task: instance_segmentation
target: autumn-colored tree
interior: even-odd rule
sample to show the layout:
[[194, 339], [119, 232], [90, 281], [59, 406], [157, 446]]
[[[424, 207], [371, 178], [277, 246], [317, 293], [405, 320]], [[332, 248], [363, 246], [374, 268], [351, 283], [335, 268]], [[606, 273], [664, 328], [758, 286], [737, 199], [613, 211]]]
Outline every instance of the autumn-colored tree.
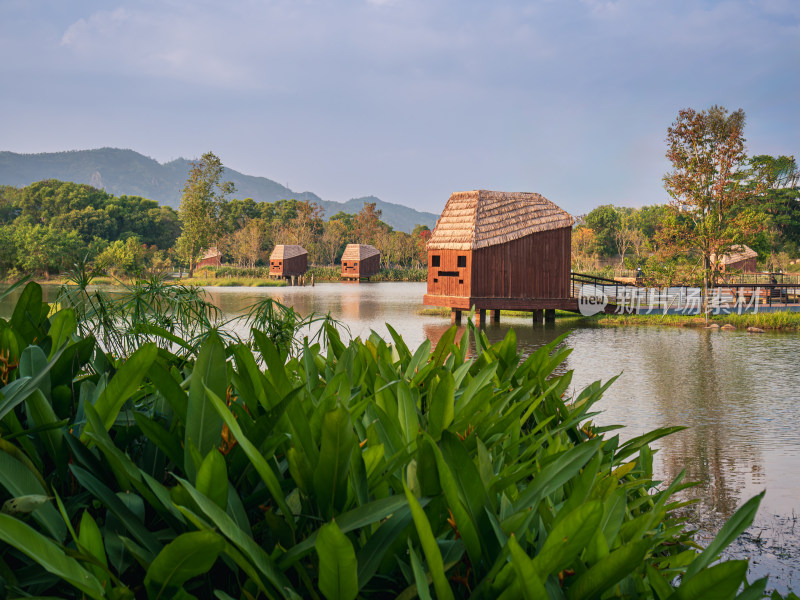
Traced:
[[190, 278], [192, 276], [196, 262], [210, 245], [215, 245], [224, 232], [219, 221], [219, 216], [227, 195], [236, 191], [233, 182], [221, 182], [224, 169], [221, 160], [211, 152], [206, 152], [198, 162], [192, 163], [188, 178], [184, 186], [179, 212], [182, 231], [176, 248], [188, 264]]
[[573, 268], [582, 271], [589, 269], [595, 269], [597, 266], [597, 256], [595, 251], [596, 245], [596, 235], [592, 228], [584, 226], [579, 226], [574, 229], [572, 233], [572, 258]]
[[355, 243], [375, 245], [376, 238], [380, 229], [385, 229], [387, 226], [379, 220], [382, 215], [382, 211], [376, 208], [376, 203], [371, 203], [365, 202], [363, 208], [355, 216], [353, 222], [353, 235]]
[[254, 268], [258, 260], [262, 257], [268, 227], [262, 218], [255, 218], [247, 220], [243, 227], [226, 237], [222, 247], [225, 252], [229, 253], [240, 267]]
[[665, 235], [677, 245], [699, 256], [702, 261], [704, 288], [715, 281], [718, 270], [717, 258], [729, 253], [734, 246], [744, 243], [763, 227], [763, 218], [748, 205], [748, 198], [763, 192], [763, 184], [750, 178], [749, 185], [746, 179], [749, 169], [744, 136], [745, 114], [742, 108], [730, 114], [725, 108], [716, 105], [706, 110], [683, 109], [668, 130], [666, 155], [674, 168], [664, 176], [665, 188], [671, 197], [670, 210], [664, 224]]

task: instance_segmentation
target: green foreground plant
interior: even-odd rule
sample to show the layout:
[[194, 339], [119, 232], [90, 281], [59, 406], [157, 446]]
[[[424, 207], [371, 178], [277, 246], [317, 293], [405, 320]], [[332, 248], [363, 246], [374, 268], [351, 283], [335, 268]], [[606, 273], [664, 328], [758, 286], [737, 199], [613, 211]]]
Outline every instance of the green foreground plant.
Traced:
[[592, 409], [610, 383], [595, 383], [566, 401], [572, 373], [554, 374], [569, 353], [557, 339], [522, 361], [513, 332], [493, 346], [471, 325], [458, 342], [452, 327], [432, 349], [428, 341], [412, 352], [390, 326], [391, 344], [374, 334], [345, 344], [331, 322], [322, 323], [324, 345], [303, 340], [295, 352], [254, 327], [249, 342], [224, 338], [212, 329], [197, 345], [165, 333], [166, 345], [144, 342], [124, 360], [105, 350], [92, 333], [81, 333], [81, 316], [73, 306], [52, 313], [36, 284], [27, 284], [10, 320], [0, 322], [0, 485], [5, 503], [0, 518], [0, 593], [10, 598], [50, 595], [96, 598], [439, 598], [762, 598], [767, 579], [746, 582], [747, 560], [716, 562], [724, 549], [751, 523], [762, 494], [744, 504], [705, 551], [696, 547], [675, 511], [683, 505], [673, 496], [688, 485], [680, 477], [666, 485], [653, 480], [653, 441], [680, 428], [664, 428], [624, 441], [591, 423]]

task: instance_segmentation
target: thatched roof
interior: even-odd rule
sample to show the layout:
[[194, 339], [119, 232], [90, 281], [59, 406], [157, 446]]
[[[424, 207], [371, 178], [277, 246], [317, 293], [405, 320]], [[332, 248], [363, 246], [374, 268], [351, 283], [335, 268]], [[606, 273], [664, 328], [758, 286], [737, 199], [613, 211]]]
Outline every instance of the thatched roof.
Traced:
[[270, 256], [270, 260], [283, 260], [292, 258], [308, 253], [301, 245], [276, 245]]
[[[731, 247], [730, 251], [720, 257], [719, 264], [727, 265], [736, 263], [753, 258], [757, 258], [758, 253], [746, 245], [738, 245]], [[712, 263], [716, 262], [716, 255], [713, 254], [709, 257]]]
[[342, 261], [351, 260], [362, 260], [376, 255], [380, 255], [380, 252], [374, 247], [370, 245], [360, 244], [348, 244], [342, 256]]
[[210, 247], [203, 255], [200, 260], [205, 260], [207, 259], [221, 257], [222, 253], [215, 247]]
[[452, 193], [426, 247], [432, 250], [472, 250], [505, 243], [534, 233], [572, 226], [574, 218], [538, 193], [518, 193], [474, 190]]

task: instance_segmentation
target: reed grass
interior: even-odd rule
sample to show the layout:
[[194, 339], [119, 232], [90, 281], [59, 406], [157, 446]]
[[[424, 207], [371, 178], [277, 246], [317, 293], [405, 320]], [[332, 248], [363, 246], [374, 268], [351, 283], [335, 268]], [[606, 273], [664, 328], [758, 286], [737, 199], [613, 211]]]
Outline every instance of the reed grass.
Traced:
[[180, 284], [208, 287], [281, 287], [287, 285], [285, 281], [250, 277], [199, 278], [195, 277], [191, 278], [184, 278], [180, 280]]

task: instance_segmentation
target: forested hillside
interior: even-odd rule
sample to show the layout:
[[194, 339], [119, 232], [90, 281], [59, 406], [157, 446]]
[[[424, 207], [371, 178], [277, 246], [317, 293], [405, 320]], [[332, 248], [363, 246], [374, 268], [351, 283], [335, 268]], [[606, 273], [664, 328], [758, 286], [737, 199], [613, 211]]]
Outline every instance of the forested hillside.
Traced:
[[[87, 184], [118, 196], [140, 196], [174, 208], [180, 203], [182, 189], [190, 169], [191, 161], [181, 158], [162, 164], [135, 151], [110, 148], [102, 149], [33, 154], [20, 154], [0, 151], [0, 185], [23, 187], [42, 180], [53, 179]], [[323, 215], [328, 217], [341, 211], [351, 214], [357, 213], [365, 202], [375, 203], [378, 210], [382, 211], [385, 222], [395, 229], [410, 233], [416, 224], [425, 225], [432, 229], [439, 215], [418, 211], [402, 205], [385, 202], [373, 196], [352, 199], [344, 203], [324, 200], [312, 192], [296, 192], [270, 179], [243, 174], [226, 167], [225, 178], [236, 185], [235, 197], [241, 199], [251, 198], [257, 202], [271, 202], [294, 199], [317, 203], [323, 209]]]
[[[12, 278], [25, 273], [48, 276], [74, 268], [75, 262], [88, 261], [97, 272], [131, 276], [149, 271], [188, 267], [196, 262], [198, 256], [190, 256], [178, 241], [183, 230], [181, 216], [175, 209], [138, 196], [116, 196], [86, 184], [47, 180], [22, 187], [0, 186], [0, 276]], [[222, 251], [225, 264], [253, 268], [263, 264], [276, 244], [300, 244], [307, 248], [313, 265], [330, 265], [338, 261], [347, 242], [371, 243], [380, 249], [384, 266], [424, 264], [424, 242], [429, 231], [426, 226], [417, 226], [412, 234], [394, 230], [382, 220], [382, 214], [374, 203], [363, 203], [355, 215], [340, 211], [325, 221], [320, 207], [314, 202], [291, 200], [258, 203], [252, 199], [241, 200], [221, 199], [214, 204], [213, 217], [208, 224], [208, 235], [199, 240], [200, 251], [214, 245]], [[184, 207], [184, 219], [190, 218], [189, 211]]]

